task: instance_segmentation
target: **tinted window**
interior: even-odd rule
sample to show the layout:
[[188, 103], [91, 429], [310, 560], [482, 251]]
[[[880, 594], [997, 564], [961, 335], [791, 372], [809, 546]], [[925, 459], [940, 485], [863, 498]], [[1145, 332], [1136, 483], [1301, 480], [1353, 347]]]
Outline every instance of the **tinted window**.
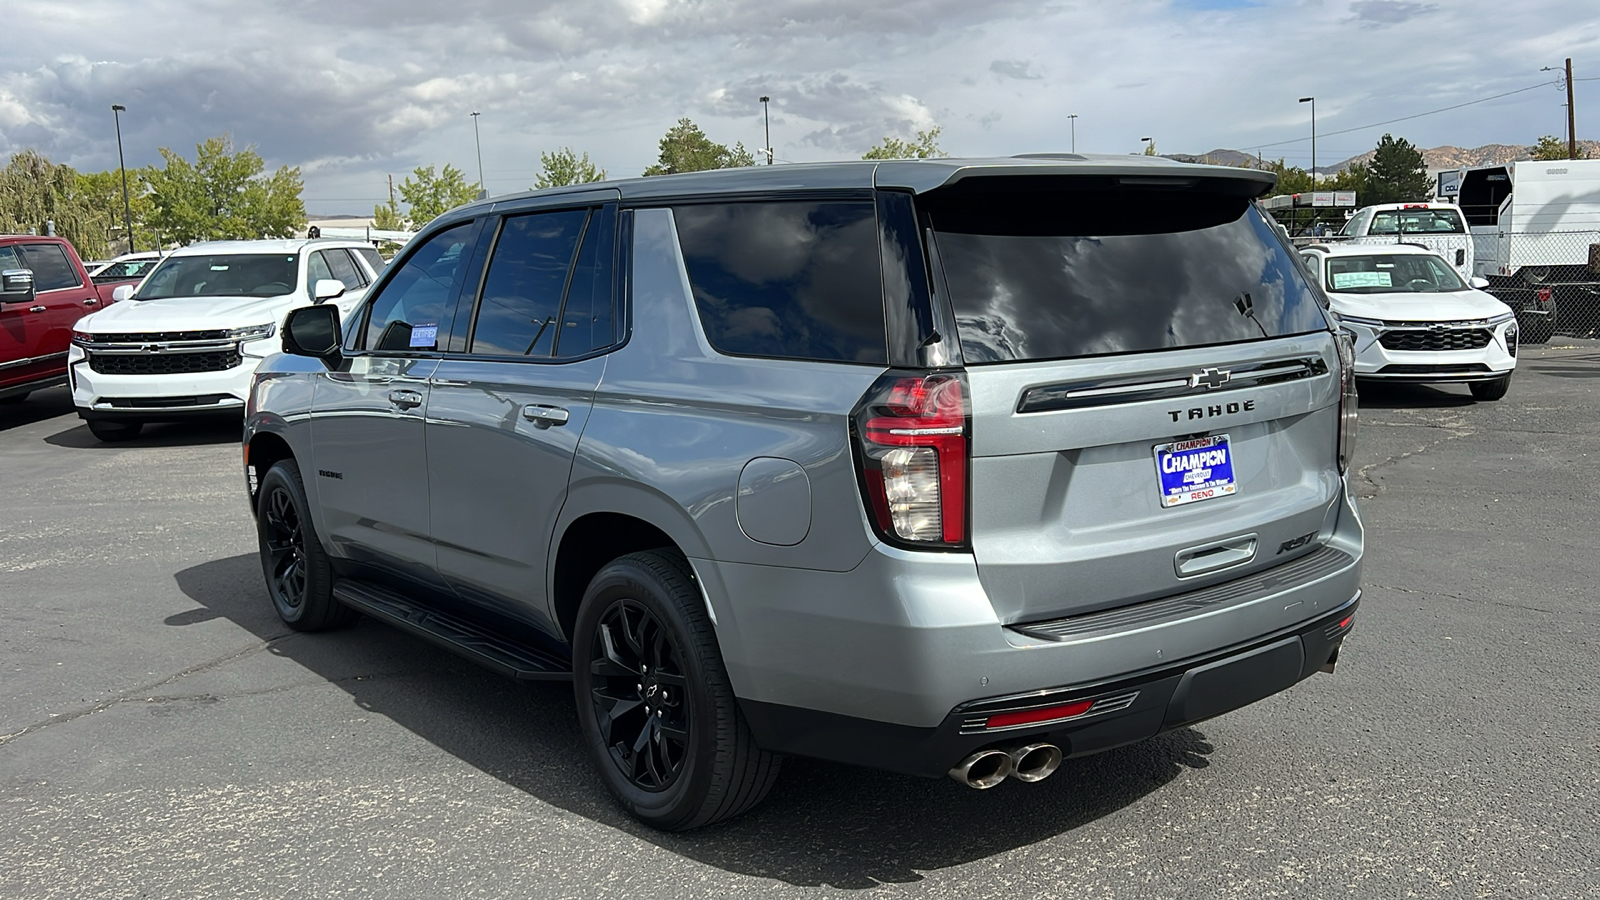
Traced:
[[870, 201], [808, 201], [693, 205], [673, 209], [694, 298], [710, 344], [727, 354], [879, 364], [887, 362], [880, 261], [874, 207]]
[[295, 254], [218, 254], [169, 256], [141, 283], [135, 298], [142, 300], [182, 297], [245, 296], [277, 296], [294, 292], [298, 276], [299, 257]]
[[507, 217], [490, 259], [473, 331], [470, 352], [514, 356], [549, 356], [553, 351], [561, 302], [577, 246], [588, 216], [587, 209]]
[[25, 267], [18, 258], [13, 247], [7, 246], [0, 246], [0, 271], [20, 269]]
[[1049, 192], [977, 193], [925, 198], [954, 307], [964, 356], [968, 364], [1079, 357], [1235, 342], [1321, 330], [1327, 327], [1316, 296], [1264, 217], [1245, 198], [1198, 192], [1089, 190]]
[[402, 267], [372, 301], [363, 346], [376, 351], [426, 351], [436, 349], [442, 337], [449, 334], [457, 292], [470, 247], [474, 224], [464, 223], [434, 235], [405, 259]]
[[356, 290], [367, 285], [366, 280], [350, 257], [347, 251], [343, 249], [333, 249], [322, 251], [319, 255], [324, 256], [332, 278], [339, 280], [350, 290]]
[[562, 327], [556, 352], [560, 356], [579, 356], [608, 346], [615, 341], [612, 328], [613, 268], [616, 223], [614, 206], [607, 206], [596, 211], [591, 215], [571, 280], [562, 314]]
[[42, 292], [78, 286], [81, 282], [76, 269], [68, 260], [62, 248], [55, 244], [21, 244], [16, 247], [21, 251], [25, 268], [33, 269], [36, 291]]
[[377, 249], [370, 247], [361, 247], [355, 251], [365, 259], [374, 273], [381, 273], [386, 265], [385, 261]]

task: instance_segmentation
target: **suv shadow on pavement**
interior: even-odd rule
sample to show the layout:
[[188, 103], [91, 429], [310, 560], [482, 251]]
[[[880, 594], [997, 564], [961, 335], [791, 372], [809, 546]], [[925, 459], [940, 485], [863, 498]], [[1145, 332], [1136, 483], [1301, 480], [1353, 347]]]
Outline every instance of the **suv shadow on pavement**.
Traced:
[[1033, 786], [1010, 781], [988, 791], [973, 791], [946, 779], [921, 779], [791, 757], [766, 804], [726, 824], [684, 834], [668, 834], [639, 824], [615, 804], [587, 761], [579, 736], [571, 688], [567, 683], [517, 684], [392, 628], [364, 618], [348, 629], [322, 634], [293, 633], [279, 621], [262, 585], [259, 559], [253, 553], [204, 563], [174, 574], [179, 589], [202, 607], [166, 618], [174, 628], [224, 617], [270, 644], [269, 652], [290, 659], [348, 693], [359, 708], [383, 716], [473, 767], [545, 802], [721, 870], [799, 885], [861, 889], [922, 880], [923, 872], [956, 866], [1037, 843], [1122, 809], [1194, 768], [1206, 768], [1213, 746], [1193, 727], [1085, 758], [1068, 760], [1051, 779]]
[[1469, 392], [1465, 384], [1457, 385], [1392, 383], [1360, 381], [1359, 386], [1359, 402], [1361, 407], [1374, 409], [1441, 408], [1471, 406], [1478, 402]]
[[220, 419], [178, 423], [147, 424], [138, 437], [113, 443], [104, 442], [94, 436], [80, 419], [72, 427], [45, 438], [46, 443], [63, 448], [94, 450], [106, 450], [211, 445], [225, 443], [239, 443], [241, 439], [241, 423], [232, 419]]
[[70, 394], [64, 386], [36, 391], [24, 398], [0, 402], [0, 431], [21, 427], [66, 415], [73, 415], [75, 411]]

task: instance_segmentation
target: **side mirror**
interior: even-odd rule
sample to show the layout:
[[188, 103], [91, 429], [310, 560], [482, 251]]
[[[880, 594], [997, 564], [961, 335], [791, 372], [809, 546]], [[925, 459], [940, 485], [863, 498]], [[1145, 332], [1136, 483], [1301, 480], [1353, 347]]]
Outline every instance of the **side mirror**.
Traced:
[[0, 272], [0, 302], [20, 303], [32, 301], [36, 295], [33, 271], [28, 269], [12, 269]]
[[346, 287], [341, 280], [333, 279], [318, 279], [315, 283], [313, 289], [313, 303], [320, 304], [328, 300], [336, 298], [346, 293]]
[[135, 289], [134, 285], [123, 284], [114, 288], [112, 292], [112, 302], [121, 302], [127, 300], [133, 296]]
[[286, 317], [283, 334], [283, 351], [289, 354], [316, 358], [331, 368], [339, 363], [341, 355], [342, 338], [338, 308], [333, 306], [320, 305], [295, 308]]
[[1487, 278], [1480, 276], [1473, 276], [1468, 280], [1471, 287], [1478, 290], [1487, 290], [1490, 284]]

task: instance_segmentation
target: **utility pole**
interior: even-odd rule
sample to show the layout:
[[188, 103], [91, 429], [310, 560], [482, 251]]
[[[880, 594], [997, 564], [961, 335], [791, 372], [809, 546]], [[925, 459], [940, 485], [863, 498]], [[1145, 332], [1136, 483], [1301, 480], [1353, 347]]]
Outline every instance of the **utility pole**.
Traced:
[[1075, 121], [1078, 116], [1077, 114], [1070, 114], [1066, 117], [1068, 118], [1071, 131], [1071, 152], [1075, 153]]
[[390, 206], [392, 210], [397, 208], [395, 197], [394, 187], [392, 174], [387, 175], [388, 182]]
[[1567, 100], [1567, 115], [1569, 159], [1574, 160], [1578, 158], [1575, 131], [1574, 90], [1573, 83], [1572, 60], [1569, 56], [1565, 61], [1565, 73]]
[[1317, 177], [1316, 172], [1316, 134], [1315, 101], [1314, 96], [1300, 98], [1298, 102], [1303, 103], [1310, 103], [1311, 115], [1311, 166], [1309, 172], [1312, 184], [1312, 191], [1316, 190]]
[[481, 113], [477, 110], [470, 113], [474, 126], [475, 146], [477, 154], [477, 159], [480, 177], [479, 184], [480, 190], [479, 195], [479, 199], [486, 198], [488, 195], [484, 178], [483, 166], [481, 156], [481, 140], [479, 136], [478, 119]]

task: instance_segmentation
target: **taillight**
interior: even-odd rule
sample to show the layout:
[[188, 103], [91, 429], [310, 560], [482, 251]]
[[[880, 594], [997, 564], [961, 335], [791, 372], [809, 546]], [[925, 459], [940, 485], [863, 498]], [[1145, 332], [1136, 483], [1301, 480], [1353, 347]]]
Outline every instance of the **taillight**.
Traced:
[[853, 414], [860, 480], [869, 515], [881, 537], [892, 543], [913, 547], [958, 548], [967, 545], [970, 478], [969, 419], [965, 378], [962, 373], [908, 374], [887, 373], [872, 385]]
[[1341, 373], [1341, 396], [1338, 429], [1338, 464], [1341, 475], [1347, 471], [1355, 449], [1358, 411], [1358, 398], [1355, 377], [1355, 357], [1353, 335], [1342, 330], [1335, 333]]

